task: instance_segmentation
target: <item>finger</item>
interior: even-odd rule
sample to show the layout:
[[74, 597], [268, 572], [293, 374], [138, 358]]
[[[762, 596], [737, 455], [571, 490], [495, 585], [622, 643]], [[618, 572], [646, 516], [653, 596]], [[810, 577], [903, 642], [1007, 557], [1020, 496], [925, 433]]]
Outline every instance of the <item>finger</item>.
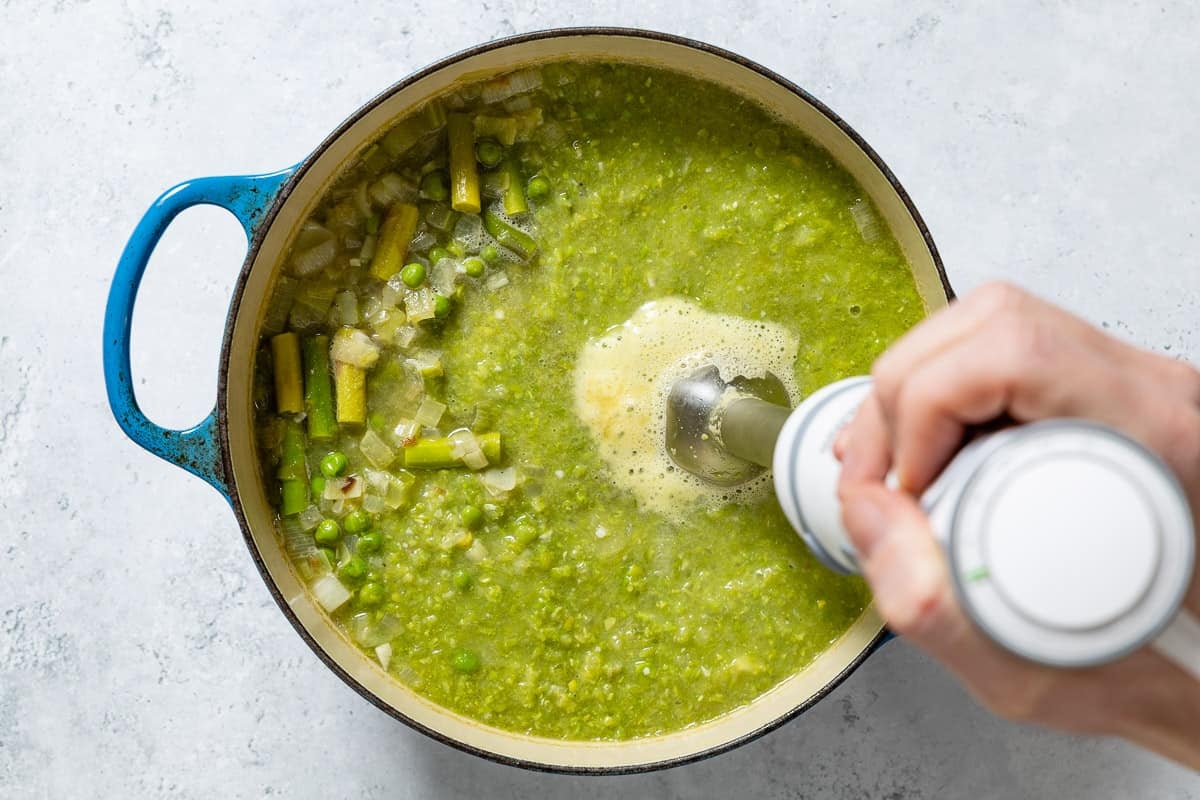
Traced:
[[838, 456], [842, 462], [841, 479], [849, 482], [880, 480], [886, 475], [891, 463], [891, 435], [881, 413], [877, 394], [872, 390], [856, 412], [854, 417], [838, 436], [842, 453]]
[[934, 538], [925, 516], [912, 498], [874, 483], [844, 484], [841, 493], [844, 523], [858, 554], [863, 573], [873, 589], [878, 610], [893, 630], [909, 638], [939, 658], [951, 656], [956, 649], [976, 641], [973, 628], [960, 609], [954, 595], [944, 555]]
[[965, 426], [981, 423], [1007, 413], [1021, 422], [1053, 416], [1081, 416], [1128, 428], [1133, 418], [1145, 411], [1147, 404], [1129, 378], [1129, 371], [1102, 354], [1041, 321], [1004, 317], [981, 329], [978, 333], [920, 367], [905, 381], [898, 394], [892, 424], [895, 469], [901, 486], [912, 492], [922, 492], [960, 446]]

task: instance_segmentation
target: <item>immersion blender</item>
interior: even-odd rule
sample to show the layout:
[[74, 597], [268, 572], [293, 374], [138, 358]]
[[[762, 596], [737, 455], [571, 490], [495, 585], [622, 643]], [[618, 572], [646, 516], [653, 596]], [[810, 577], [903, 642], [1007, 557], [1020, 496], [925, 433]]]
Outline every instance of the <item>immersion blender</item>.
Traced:
[[[945, 553], [960, 604], [975, 624], [999, 644], [1028, 660], [1061, 667], [1085, 667], [1113, 661], [1146, 644], [1200, 679], [1200, 621], [1181, 605], [1195, 566], [1195, 533], [1187, 499], [1171, 470], [1152, 452], [1112, 428], [1086, 420], [1062, 418], [1016, 426], [978, 437], [964, 447], [919, 500]], [[723, 381], [715, 367], [706, 367], [672, 385], [668, 398], [667, 450], [679, 466], [713, 483], [732, 487], [772, 467], [776, 496], [789, 521], [822, 563], [842, 573], [859, 573], [857, 554], [842, 524], [836, 488], [841, 467], [833, 452], [834, 441], [871, 389], [869, 377], [848, 378], [815, 391], [794, 410], [762, 398], [777, 399], [782, 388], [774, 377]]]

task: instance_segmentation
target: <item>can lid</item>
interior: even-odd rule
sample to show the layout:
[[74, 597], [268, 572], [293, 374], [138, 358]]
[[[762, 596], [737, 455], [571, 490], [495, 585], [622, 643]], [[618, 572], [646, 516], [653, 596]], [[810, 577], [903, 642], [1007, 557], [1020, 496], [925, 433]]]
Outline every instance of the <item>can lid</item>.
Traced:
[[1006, 431], [964, 488], [954, 512], [949, 544], [953, 573], [967, 612], [998, 642], [1021, 655], [1051, 664], [1081, 666], [1109, 661], [1145, 643], [1165, 626], [1178, 607], [1191, 574], [1194, 544], [1190, 511], [1174, 476], [1154, 454], [1108, 427], [1080, 420], [1050, 420]]

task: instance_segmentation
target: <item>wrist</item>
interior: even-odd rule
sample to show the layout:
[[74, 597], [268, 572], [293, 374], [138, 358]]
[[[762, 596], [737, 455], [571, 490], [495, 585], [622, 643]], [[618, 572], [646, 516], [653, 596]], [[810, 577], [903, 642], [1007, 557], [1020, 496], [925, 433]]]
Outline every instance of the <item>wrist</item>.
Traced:
[[1179, 667], [1146, 648], [1126, 660], [1136, 664], [1136, 668], [1120, 691], [1110, 694], [1111, 704], [1108, 713], [1110, 732], [1194, 769], [1200, 770], [1200, 682]]

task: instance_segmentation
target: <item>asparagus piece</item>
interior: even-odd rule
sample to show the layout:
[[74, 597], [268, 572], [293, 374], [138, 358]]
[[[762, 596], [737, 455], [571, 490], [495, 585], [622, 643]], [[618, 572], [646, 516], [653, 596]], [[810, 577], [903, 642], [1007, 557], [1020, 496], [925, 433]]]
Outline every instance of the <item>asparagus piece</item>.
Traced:
[[336, 389], [336, 414], [338, 423], [361, 425], [366, 419], [365, 369], [343, 362], [334, 362], [334, 378]]
[[277, 476], [281, 481], [281, 512], [284, 516], [299, 513], [307, 506], [309, 485], [305, 452], [305, 438], [301, 425], [298, 421], [289, 418], [284, 421], [285, 426], [281, 446], [281, 458]]
[[515, 160], [510, 158], [504, 164], [502, 168], [506, 178], [506, 185], [503, 197], [504, 210], [507, 215], [514, 215], [528, 212], [528, 207], [519, 170]]
[[419, 212], [416, 206], [405, 203], [395, 203], [389, 211], [381, 226], [371, 264], [371, 275], [382, 281], [386, 281], [398, 273], [404, 264], [409, 244], [415, 233], [418, 222]]
[[[454, 441], [448, 437], [431, 439], [423, 439], [403, 449], [404, 467], [430, 469], [450, 468], [462, 465], [462, 459], [452, 456]], [[500, 432], [490, 432], [476, 435], [481, 450], [491, 464], [499, 463], [502, 456], [502, 446]]]
[[329, 337], [324, 335], [314, 335], [305, 339], [303, 343], [303, 352], [305, 371], [305, 407], [309, 439], [320, 441], [331, 440], [337, 432], [337, 420], [335, 414], [329, 364]]
[[299, 336], [293, 332], [287, 332], [271, 337], [271, 348], [273, 357], [275, 390], [277, 410], [280, 414], [299, 413], [303, 411], [303, 394], [301, 374]]
[[283, 480], [281, 484], [281, 515], [288, 516], [299, 513], [307, 507], [309, 502], [308, 491], [308, 482], [303, 480]]
[[478, 214], [481, 208], [479, 180], [474, 149], [474, 134], [471, 120], [464, 114], [450, 114], [448, 120], [448, 133], [452, 207], [455, 211]]
[[284, 429], [280, 451], [280, 464], [276, 476], [282, 480], [295, 480], [308, 481], [308, 476], [305, 451], [306, 445], [303, 429], [299, 422], [288, 417], [284, 422]]
[[502, 246], [513, 251], [526, 260], [537, 252], [538, 246], [535, 240], [528, 234], [502, 220], [495, 212], [489, 209], [484, 215], [484, 226], [488, 233]]

